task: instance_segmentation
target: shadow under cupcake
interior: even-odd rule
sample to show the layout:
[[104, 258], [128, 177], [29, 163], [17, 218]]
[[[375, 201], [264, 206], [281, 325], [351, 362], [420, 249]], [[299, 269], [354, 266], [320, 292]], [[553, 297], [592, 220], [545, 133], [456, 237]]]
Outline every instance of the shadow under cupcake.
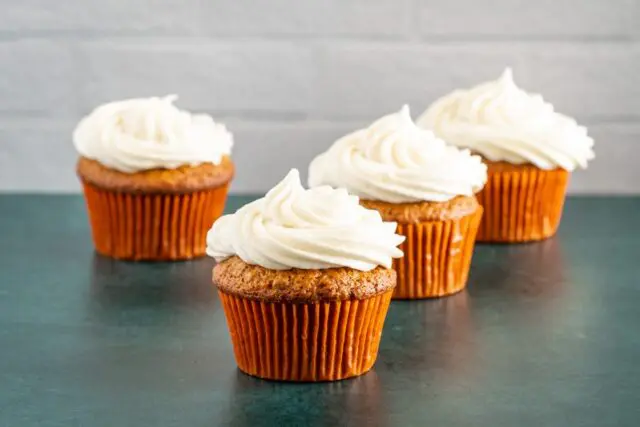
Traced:
[[385, 399], [380, 380], [374, 369], [364, 375], [344, 381], [311, 384], [289, 384], [265, 381], [247, 376], [240, 372], [233, 374], [232, 397], [222, 417], [222, 421], [225, 425], [254, 427], [259, 418], [259, 425], [314, 426], [343, 425], [345, 420], [360, 419], [368, 426], [389, 426], [388, 413], [385, 408]]

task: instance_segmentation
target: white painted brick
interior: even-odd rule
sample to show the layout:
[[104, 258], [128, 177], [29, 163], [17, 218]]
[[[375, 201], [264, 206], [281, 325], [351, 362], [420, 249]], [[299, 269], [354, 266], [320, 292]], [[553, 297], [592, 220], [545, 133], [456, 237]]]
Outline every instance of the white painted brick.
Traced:
[[308, 164], [316, 155], [326, 150], [337, 138], [358, 127], [364, 123], [342, 123], [338, 124], [318, 122], [275, 123], [238, 121], [228, 121], [227, 125], [234, 134], [235, 143], [233, 157], [237, 167], [237, 171], [232, 188], [232, 192], [241, 193], [264, 193], [280, 180], [292, 168], [299, 168], [306, 186]]
[[[366, 124], [362, 123], [293, 122], [262, 122], [239, 120], [224, 120], [234, 135], [235, 143], [233, 158], [238, 170], [231, 191], [238, 193], [264, 193], [282, 178], [293, 166], [299, 169], [306, 183], [308, 164], [314, 156], [325, 150], [339, 137]], [[75, 173], [76, 153], [71, 141], [71, 133], [75, 123], [63, 124], [24, 120], [19, 123], [0, 123], [0, 191], [78, 192], [80, 188]]]
[[577, 117], [640, 117], [640, 44], [599, 43], [591, 44], [575, 44], [561, 43], [552, 45], [530, 46], [527, 50], [527, 59], [524, 86], [527, 90], [541, 93], [548, 101], [552, 102], [558, 111]]
[[205, 15], [209, 34], [225, 34], [260, 35], [265, 34], [278, 35], [295, 34], [310, 35], [354, 35], [391, 36], [407, 34], [410, 30], [411, 10], [411, 0], [330, 0], [316, 1], [282, 0], [259, 1], [251, 0], [215, 0], [207, 3]]
[[43, 122], [29, 120], [16, 123], [0, 123], [0, 191], [15, 191], [78, 192], [80, 187], [75, 174], [75, 163], [77, 159], [77, 155], [71, 141], [71, 131], [74, 124], [58, 122]]
[[66, 46], [41, 40], [25, 40], [0, 42], [0, 116], [4, 114], [22, 114], [36, 116], [61, 116], [73, 110], [75, 103], [75, 72], [74, 59]]
[[[315, 155], [324, 151], [340, 136], [366, 125], [365, 121], [339, 123], [323, 122], [262, 122], [238, 120], [226, 120], [227, 124], [234, 134], [236, 142], [233, 155], [237, 168], [237, 174], [232, 187], [232, 192], [262, 194], [274, 185], [292, 167], [299, 168], [306, 182], [308, 164]], [[74, 123], [46, 122], [24, 120], [19, 123], [0, 123], [0, 191], [79, 192], [79, 185], [74, 173], [77, 156], [72, 145], [70, 136]], [[577, 171], [572, 175], [571, 193], [605, 193], [640, 194], [640, 171], [635, 162], [640, 156], [640, 124], [602, 124], [590, 126], [590, 133], [596, 141], [596, 158], [585, 171]]]
[[315, 71], [310, 50], [290, 43], [239, 42], [235, 43], [188, 42], [131, 42], [121, 41], [117, 43], [97, 42], [83, 44], [80, 48], [84, 71], [79, 90], [81, 94], [83, 108], [88, 109], [105, 101], [130, 97], [169, 94], [174, 93], [180, 95], [181, 105], [194, 109], [215, 112], [246, 112], [260, 114], [268, 113], [275, 114], [303, 112], [308, 109], [312, 92], [315, 88], [312, 84]]
[[87, 33], [106, 32], [126, 32], [163, 34], [189, 30], [193, 25], [194, 18], [198, 16], [199, 0], [164, 0], [160, 2], [155, 0], [115, 1], [57, 0], [22, 0], [18, 1], [3, 2], [0, 18], [0, 29], [4, 31], [25, 32], [31, 31], [42, 32], [58, 31]]
[[640, 110], [640, 84], [636, 84], [640, 59], [640, 48], [634, 44], [599, 43], [595, 44], [549, 43], [450, 43], [435, 45], [364, 44], [354, 43], [341, 46], [326, 46], [320, 58], [317, 86], [322, 88], [314, 113], [322, 117], [373, 118], [396, 109], [403, 103], [409, 103], [413, 108], [414, 115], [420, 114], [424, 108], [437, 98], [456, 88], [465, 88], [487, 80], [497, 78], [507, 64], [513, 67], [516, 81], [524, 89], [540, 93], [560, 111], [578, 118], [636, 116]]
[[428, 37], [432, 36], [456, 38], [484, 36], [501, 37], [537, 37], [546, 38], [567, 36], [572, 37], [580, 36], [588, 38], [601, 37], [624, 37], [637, 32], [638, 18], [640, 14], [640, 2], [633, 0], [594, 1], [590, 0], [482, 0], [478, 1], [460, 0], [449, 0], [445, 1], [426, 1], [418, 2], [419, 32]]
[[467, 45], [456, 45], [436, 46], [381, 44], [352, 44], [341, 46], [327, 46], [320, 58], [317, 86], [322, 87], [314, 113], [322, 117], [361, 118], [373, 119], [387, 113], [398, 110], [405, 102], [411, 106], [414, 117], [422, 112], [433, 100], [458, 87], [465, 87], [484, 80], [497, 77], [507, 63], [516, 66], [524, 62], [520, 51], [504, 45], [490, 45], [482, 49]]
[[391, 36], [407, 34], [411, 0], [328, 0], [313, 2], [294, 0], [253, 1], [249, 0], [167, 0], [160, 2], [156, 0], [113, 1], [57, 0], [23, 0], [6, 2], [0, 15], [0, 29], [12, 31], [76, 31], [94, 33], [126, 34], [247, 35], [357, 35]]
[[[292, 167], [298, 168], [306, 181], [309, 162], [318, 154], [324, 151], [338, 138], [349, 132], [367, 125], [363, 120], [345, 123], [314, 122], [310, 123], [276, 123], [228, 122], [236, 137], [236, 145], [234, 151], [234, 159], [237, 165], [237, 174], [231, 191], [238, 193], [263, 193], [273, 186]], [[595, 140], [596, 159], [590, 163], [587, 170], [576, 171], [573, 175], [570, 189], [570, 193], [633, 194], [640, 194], [640, 169], [635, 164], [640, 155], [640, 124], [610, 124], [589, 126], [590, 133]]]
[[576, 193], [607, 194], [611, 193], [618, 194], [640, 194], [640, 169], [636, 163], [640, 156], [640, 123], [634, 124], [603, 124], [589, 126], [589, 133], [594, 138], [596, 158], [589, 164], [586, 170], [573, 173], [569, 192]]

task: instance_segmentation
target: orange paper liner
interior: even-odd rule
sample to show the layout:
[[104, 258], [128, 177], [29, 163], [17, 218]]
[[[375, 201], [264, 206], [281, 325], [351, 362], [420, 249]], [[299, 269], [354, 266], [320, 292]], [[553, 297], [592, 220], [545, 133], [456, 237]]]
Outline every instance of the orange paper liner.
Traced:
[[394, 260], [394, 269], [398, 278], [393, 299], [417, 299], [439, 297], [453, 294], [462, 290], [466, 285], [469, 270], [477, 231], [482, 215], [482, 209], [480, 206], [474, 213], [457, 219], [442, 221], [431, 221], [414, 224], [399, 223], [397, 233], [406, 236], [406, 240], [401, 246], [405, 256]]
[[570, 173], [564, 170], [543, 170], [532, 167], [513, 168], [508, 170], [492, 170], [490, 165], [488, 179], [484, 188], [477, 196], [478, 201], [486, 210], [478, 232], [477, 240], [481, 242], [521, 242], [541, 240], [554, 235], [560, 223]]
[[392, 290], [367, 299], [308, 303], [264, 302], [238, 297], [219, 291], [220, 296], [229, 328], [235, 356], [239, 369], [250, 375], [271, 380], [316, 382], [321, 381], [332, 381], [360, 375], [370, 370], [376, 360], [384, 322], [391, 298]]
[[109, 191], [84, 183], [84, 192], [96, 251], [103, 255], [120, 259], [137, 260], [171, 260], [188, 259], [204, 255], [206, 247], [206, 233], [216, 219], [222, 214], [226, 198], [228, 185], [204, 191], [180, 194], [137, 194]]

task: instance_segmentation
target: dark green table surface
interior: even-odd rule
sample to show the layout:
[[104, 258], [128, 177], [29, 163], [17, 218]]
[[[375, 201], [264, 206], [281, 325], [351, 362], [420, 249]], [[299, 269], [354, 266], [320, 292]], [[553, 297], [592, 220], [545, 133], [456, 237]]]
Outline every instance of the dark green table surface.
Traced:
[[[0, 196], [0, 427], [63, 426], [118, 427], [131, 426], [318, 426], [349, 425], [394, 426], [638, 426], [640, 417], [640, 198], [570, 198], [558, 237], [542, 243], [510, 246], [477, 246], [467, 291], [446, 299], [391, 304], [375, 369], [363, 377], [336, 383], [308, 384], [271, 383], [245, 376], [235, 367], [223, 313], [209, 278], [213, 260], [158, 264], [117, 262], [93, 254], [82, 198], [78, 196]], [[248, 199], [231, 198], [228, 210], [234, 210]]]

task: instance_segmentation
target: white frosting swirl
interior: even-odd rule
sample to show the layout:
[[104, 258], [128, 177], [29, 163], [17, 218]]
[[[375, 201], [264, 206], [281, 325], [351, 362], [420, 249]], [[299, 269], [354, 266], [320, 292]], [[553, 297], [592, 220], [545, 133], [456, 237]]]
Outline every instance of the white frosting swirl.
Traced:
[[541, 95], [528, 93], [515, 85], [511, 71], [508, 67], [498, 80], [482, 84], [468, 90], [457, 90], [433, 103], [417, 121], [420, 126], [430, 129], [449, 143], [462, 147], [468, 148], [492, 161], [504, 161], [514, 164], [530, 163], [542, 169], [554, 169], [559, 167], [571, 171], [578, 167], [586, 168], [588, 161], [594, 158], [593, 141], [587, 134], [586, 128], [577, 124], [575, 120], [556, 112], [551, 104], [544, 101]]
[[447, 145], [430, 131], [418, 128], [411, 118], [408, 107], [404, 106], [400, 112], [383, 117], [372, 124], [369, 128], [356, 131], [336, 141], [328, 151], [315, 158], [309, 167], [309, 186], [326, 185], [344, 188], [364, 199], [396, 203], [425, 201], [446, 202], [459, 195], [472, 195], [482, 188], [486, 180], [486, 167], [478, 156], [472, 156], [468, 150], [461, 150]]
[[209, 115], [193, 115], [188, 112], [180, 110], [173, 105], [176, 95], [162, 98], [131, 99], [109, 103], [101, 106], [80, 121], [73, 134], [74, 145], [81, 156], [95, 160], [107, 167], [127, 173], [153, 169], [173, 169], [187, 165], [193, 166], [204, 163], [220, 164], [222, 157], [230, 154], [233, 143], [232, 136], [223, 125], [215, 123]]
[[369, 210], [359, 205], [359, 199], [342, 189], [336, 190], [326, 186], [306, 190], [302, 187], [298, 171], [294, 169], [263, 198], [246, 205], [233, 214], [223, 216], [216, 221], [207, 236], [207, 253], [219, 262], [235, 254], [248, 264], [256, 264], [268, 269], [283, 270], [294, 268], [305, 269], [323, 269], [339, 267], [348, 267], [367, 272], [379, 266], [391, 268], [393, 258], [401, 257], [404, 253], [396, 247], [404, 241], [405, 237], [395, 234], [396, 222], [384, 222], [377, 211]]

